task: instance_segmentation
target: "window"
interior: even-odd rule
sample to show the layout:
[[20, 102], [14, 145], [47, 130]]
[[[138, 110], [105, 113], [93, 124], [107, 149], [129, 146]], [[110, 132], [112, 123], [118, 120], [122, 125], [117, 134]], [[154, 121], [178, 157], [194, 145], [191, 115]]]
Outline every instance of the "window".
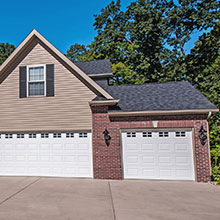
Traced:
[[136, 137], [136, 133], [134, 132], [127, 132], [127, 137]]
[[87, 133], [79, 133], [79, 137], [82, 138], [87, 138]]
[[17, 138], [24, 138], [24, 134], [17, 134]]
[[33, 134], [29, 134], [29, 138], [36, 138], [36, 134], [34, 132]]
[[169, 132], [159, 132], [159, 137], [169, 137]]
[[8, 139], [9, 139], [13, 138], [13, 134], [5, 134], [5, 138]]
[[61, 133], [53, 133], [53, 138], [61, 138]]
[[49, 138], [49, 134], [47, 133], [41, 133], [41, 138]]
[[142, 135], [144, 137], [152, 137], [152, 132], [143, 132]]
[[29, 66], [27, 69], [28, 73], [27, 76], [27, 80], [28, 86], [27, 84], [28, 92], [28, 96], [44, 96], [45, 94], [46, 78], [45, 69], [45, 65], [40, 65], [42, 66]]
[[66, 138], [74, 138], [74, 133], [66, 133]]
[[182, 131], [178, 131], [177, 133], [176, 131], [176, 137], [185, 137], [186, 135], [186, 133]]

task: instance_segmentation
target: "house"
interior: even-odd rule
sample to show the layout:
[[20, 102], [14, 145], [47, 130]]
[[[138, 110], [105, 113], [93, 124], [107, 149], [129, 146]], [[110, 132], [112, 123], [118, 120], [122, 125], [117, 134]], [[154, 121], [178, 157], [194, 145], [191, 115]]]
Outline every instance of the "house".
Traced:
[[69, 60], [39, 33], [34, 29], [0, 67], [0, 157], [0, 175], [29, 176], [79, 177], [105, 179], [155, 179], [209, 181], [211, 172], [207, 117], [219, 110], [187, 82], [175, 82], [155, 84], [108, 86], [108, 79], [112, 75], [109, 61], [107, 60], [73, 63]]

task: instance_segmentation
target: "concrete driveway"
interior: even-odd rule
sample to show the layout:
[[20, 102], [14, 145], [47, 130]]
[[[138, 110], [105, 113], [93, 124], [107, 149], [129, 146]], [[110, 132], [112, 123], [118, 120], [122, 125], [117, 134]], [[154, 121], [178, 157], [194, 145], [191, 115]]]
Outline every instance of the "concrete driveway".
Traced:
[[49, 178], [25, 177], [0, 177], [0, 219], [3, 220], [62, 220], [140, 220], [199, 220], [219, 220], [220, 212], [220, 187], [202, 183], [165, 181], [148, 181], [132, 180], [114, 181], [79, 179]]

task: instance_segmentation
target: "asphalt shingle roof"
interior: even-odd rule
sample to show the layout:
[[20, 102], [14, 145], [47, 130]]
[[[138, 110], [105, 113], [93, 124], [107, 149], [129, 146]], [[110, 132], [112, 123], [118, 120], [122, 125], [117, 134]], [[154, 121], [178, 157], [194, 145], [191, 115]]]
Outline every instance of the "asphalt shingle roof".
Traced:
[[111, 68], [110, 61], [108, 60], [96, 60], [92, 61], [88, 61], [78, 62], [73, 63], [78, 66], [81, 70], [87, 74], [97, 74], [112, 73]]
[[120, 99], [120, 101], [117, 108], [110, 109], [113, 111], [149, 111], [182, 110], [205, 109], [218, 109], [216, 107], [188, 82], [171, 82], [167, 83], [153, 83], [138, 85], [131, 85], [109, 86], [101, 86], [116, 99]]

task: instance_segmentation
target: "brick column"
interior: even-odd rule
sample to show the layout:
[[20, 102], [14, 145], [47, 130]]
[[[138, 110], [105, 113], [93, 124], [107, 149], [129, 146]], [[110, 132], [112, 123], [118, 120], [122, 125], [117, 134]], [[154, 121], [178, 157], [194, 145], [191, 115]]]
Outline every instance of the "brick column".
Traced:
[[[108, 106], [92, 106], [92, 114], [93, 138], [92, 142], [93, 146], [93, 160], [94, 178], [101, 179], [122, 179], [122, 167], [121, 165], [122, 161], [120, 141], [120, 131], [119, 127], [115, 126], [110, 123], [108, 113]], [[109, 132], [109, 134], [112, 138], [108, 147], [105, 142], [103, 133], [106, 127]]]
[[[207, 140], [205, 145], [203, 146], [199, 138], [199, 129], [200, 131], [202, 124], [203, 126], [203, 128], [208, 131], [207, 123], [207, 121], [206, 120], [202, 120], [200, 121], [196, 121], [194, 124], [194, 128], [195, 146], [196, 164], [195, 164], [197, 172], [197, 181], [200, 182], [207, 182], [211, 180], [211, 167], [209, 143], [208, 140]], [[207, 134], [208, 136], [208, 132], [207, 131]]]

